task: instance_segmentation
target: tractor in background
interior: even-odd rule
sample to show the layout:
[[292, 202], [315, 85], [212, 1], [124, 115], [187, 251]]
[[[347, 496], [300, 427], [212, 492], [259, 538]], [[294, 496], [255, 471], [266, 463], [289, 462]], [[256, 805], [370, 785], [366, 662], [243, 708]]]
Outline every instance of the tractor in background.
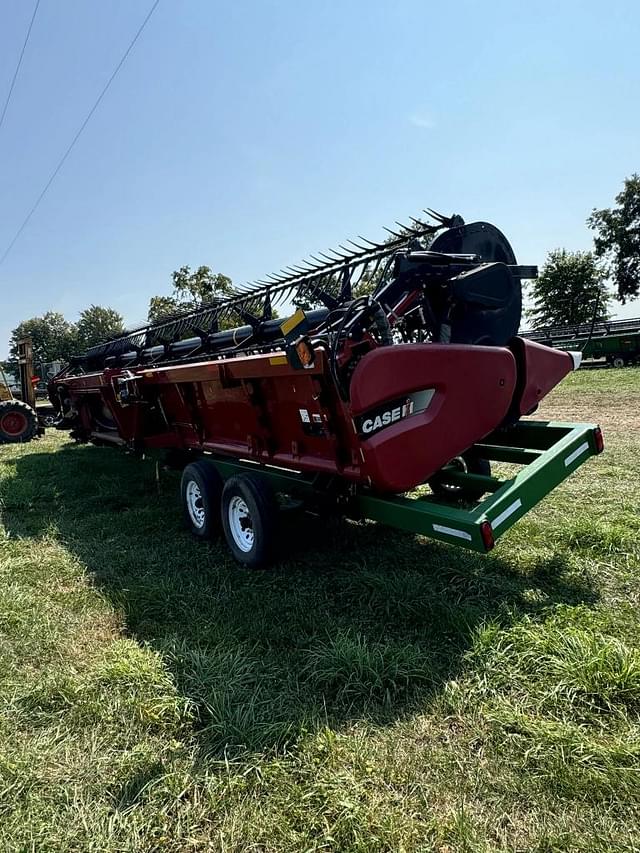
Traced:
[[35, 385], [40, 381], [40, 377], [34, 376], [32, 340], [28, 338], [19, 342], [19, 399], [4, 371], [0, 365], [0, 444], [28, 442], [44, 433], [44, 424], [37, 414]]

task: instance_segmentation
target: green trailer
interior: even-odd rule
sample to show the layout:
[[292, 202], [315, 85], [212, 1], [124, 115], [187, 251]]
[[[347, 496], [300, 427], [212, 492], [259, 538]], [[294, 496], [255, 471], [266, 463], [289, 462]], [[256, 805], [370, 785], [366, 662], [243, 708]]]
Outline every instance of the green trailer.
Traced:
[[523, 333], [523, 336], [543, 344], [568, 351], [581, 351], [583, 356], [583, 361], [604, 361], [614, 367], [620, 367], [640, 363], [640, 318], [636, 319], [600, 322], [593, 325], [589, 324], [561, 327], [545, 328]]
[[[183, 473], [183, 494], [193, 480], [198, 482], [203, 524], [189, 524], [198, 537], [211, 532], [203, 516], [219, 517], [218, 506], [222, 483], [233, 478], [249, 479], [262, 489], [288, 496], [308, 508], [323, 507], [355, 520], [367, 519], [483, 553], [492, 549], [497, 539], [588, 459], [603, 451], [603, 435], [598, 425], [521, 420], [514, 427], [497, 431], [472, 448], [473, 457], [492, 462], [518, 466], [514, 473], [502, 479], [490, 474], [472, 473], [455, 460], [441, 472], [441, 483], [451, 487], [449, 500], [443, 498], [443, 489], [434, 494], [422, 488], [405, 495], [380, 495], [355, 485], [349, 494], [332, 492], [331, 483], [318, 474], [310, 475], [278, 467], [206, 454], [185, 466]], [[273, 520], [255, 518], [250, 530], [252, 551], [255, 537], [272, 538], [274, 529]], [[274, 543], [260, 542], [259, 552], [269, 552]], [[464, 501], [466, 494], [483, 495], [480, 499]], [[185, 506], [185, 515], [188, 525], [193, 516]]]

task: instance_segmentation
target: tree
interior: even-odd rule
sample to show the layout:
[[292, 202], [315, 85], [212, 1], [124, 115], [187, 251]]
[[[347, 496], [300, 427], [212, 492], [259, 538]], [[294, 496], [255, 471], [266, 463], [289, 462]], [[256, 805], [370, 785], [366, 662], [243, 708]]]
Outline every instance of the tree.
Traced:
[[208, 266], [200, 266], [192, 273], [189, 266], [184, 266], [172, 273], [172, 278], [176, 297], [181, 301], [192, 301], [197, 305], [211, 301], [218, 297], [231, 294], [233, 291], [231, 278], [221, 273], [213, 273]]
[[18, 363], [18, 341], [29, 336], [32, 340], [35, 364], [68, 359], [72, 355], [81, 352], [89, 347], [124, 331], [123, 318], [116, 310], [107, 307], [92, 305], [80, 313], [80, 318], [77, 324], [69, 323], [61, 313], [49, 311], [40, 317], [31, 318], [20, 323], [12, 332], [10, 344], [10, 361], [13, 366]]
[[49, 311], [41, 317], [35, 317], [21, 322], [12, 332], [10, 344], [10, 361], [16, 364], [18, 360], [18, 341], [27, 337], [31, 337], [33, 345], [34, 363], [68, 359], [75, 348], [75, 327], [67, 321], [61, 313]]
[[124, 332], [123, 318], [118, 312], [111, 308], [96, 305], [92, 305], [80, 313], [80, 318], [75, 328], [76, 346], [78, 352], [82, 352], [88, 348]]
[[608, 315], [607, 307], [610, 297], [607, 291], [603, 274], [592, 252], [569, 252], [564, 249], [557, 249], [549, 253], [538, 278], [532, 282], [531, 292], [534, 303], [533, 307], [526, 311], [526, 315], [535, 327], [579, 324], [591, 322], [595, 311], [597, 319], [606, 319]]
[[176, 312], [194, 309], [202, 304], [233, 293], [232, 282], [229, 277], [221, 273], [215, 273], [207, 266], [200, 266], [193, 272], [189, 266], [184, 266], [172, 273], [173, 289], [173, 294], [169, 296], [155, 296], [150, 299], [148, 317], [149, 321], [157, 321]]
[[148, 312], [148, 320], [151, 322], [157, 322], [176, 313], [181, 309], [177, 299], [170, 296], [155, 296], [150, 298]]
[[595, 231], [594, 242], [596, 256], [604, 260], [606, 270], [617, 290], [617, 297], [623, 304], [637, 296], [640, 290], [640, 175], [634, 174], [625, 180], [623, 190], [615, 197], [616, 207], [598, 210], [594, 209], [587, 221], [588, 226]]

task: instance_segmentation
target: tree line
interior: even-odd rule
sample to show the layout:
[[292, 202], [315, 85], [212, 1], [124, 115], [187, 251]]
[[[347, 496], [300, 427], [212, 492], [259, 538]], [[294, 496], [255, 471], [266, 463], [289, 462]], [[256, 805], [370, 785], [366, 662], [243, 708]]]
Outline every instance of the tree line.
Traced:
[[[81, 353], [90, 347], [125, 332], [124, 320], [120, 313], [109, 307], [93, 305], [81, 312], [77, 323], [69, 322], [61, 312], [50, 311], [41, 316], [22, 321], [11, 333], [9, 359], [5, 364], [8, 369], [14, 368], [18, 360], [18, 342], [27, 336], [32, 339], [34, 358], [36, 364], [68, 360], [72, 355]], [[232, 280], [221, 273], [215, 273], [207, 266], [201, 266], [192, 271], [189, 266], [184, 266], [172, 273], [172, 294], [151, 297], [148, 309], [148, 321], [155, 322], [180, 311], [184, 311], [232, 292]]]
[[[635, 174], [627, 178], [612, 207], [599, 210], [593, 209], [586, 223], [594, 233], [593, 251], [570, 251], [562, 247], [549, 252], [538, 278], [528, 285], [532, 304], [525, 315], [533, 327], [582, 323], [608, 318], [612, 301], [624, 303], [638, 296], [640, 289], [640, 175]], [[36, 363], [64, 360], [124, 331], [123, 317], [111, 307], [92, 305], [80, 313], [77, 323], [68, 322], [61, 313], [50, 311], [22, 322], [12, 331], [8, 367], [17, 361], [18, 340], [28, 336], [32, 338]], [[154, 322], [179, 311], [190, 309], [232, 293], [232, 278], [202, 265], [193, 270], [187, 265], [171, 274], [172, 293], [150, 297], [147, 320]], [[364, 286], [367, 292], [373, 288]]]
[[537, 279], [530, 286], [529, 292], [533, 303], [525, 315], [533, 327], [587, 323], [597, 320], [607, 319], [610, 315], [611, 303], [616, 300], [623, 304], [639, 295], [640, 287], [640, 175], [635, 174], [624, 180], [623, 189], [615, 198], [615, 203], [611, 208], [593, 209], [586, 224], [594, 233], [594, 247], [592, 251], [569, 251], [563, 248], [555, 249], [549, 253]]

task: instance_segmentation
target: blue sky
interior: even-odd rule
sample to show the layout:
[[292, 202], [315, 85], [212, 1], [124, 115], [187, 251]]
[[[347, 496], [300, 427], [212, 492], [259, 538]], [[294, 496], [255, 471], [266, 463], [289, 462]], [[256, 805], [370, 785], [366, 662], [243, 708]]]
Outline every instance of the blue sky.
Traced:
[[[521, 263], [540, 263], [552, 247], [590, 248], [591, 236], [584, 223], [592, 207], [609, 206], [626, 176], [640, 169], [640, 61], [640, 5], [636, 2], [495, 2], [393, 0], [215, 2], [211, 0], [162, 0], [144, 33], [35, 215], [0, 269], [0, 356], [6, 355], [9, 332], [19, 321], [53, 308], [73, 320], [89, 303], [109, 304], [133, 322], [144, 318], [149, 296], [170, 291], [170, 271], [184, 264], [207, 264], [242, 283], [357, 234], [378, 237], [382, 226], [429, 207], [493, 222], [506, 232]], [[1, 255], [146, 14], [151, 0], [42, 0], [0, 137], [0, 251]], [[2, 0], [0, 7], [0, 105], [4, 100], [33, 9], [32, 0]], [[619, 309], [624, 316], [640, 315], [640, 304]]]

